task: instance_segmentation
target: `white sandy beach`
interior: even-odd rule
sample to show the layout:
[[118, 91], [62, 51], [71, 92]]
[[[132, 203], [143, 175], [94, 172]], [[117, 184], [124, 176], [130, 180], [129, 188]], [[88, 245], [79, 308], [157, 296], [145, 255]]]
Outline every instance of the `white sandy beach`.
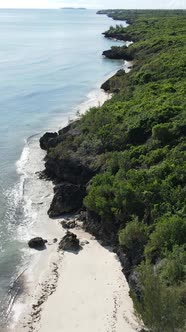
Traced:
[[[82, 229], [80, 221], [76, 220], [77, 226], [73, 231], [78, 237], [82, 245], [82, 250], [77, 254], [66, 252], [58, 251], [58, 243], [65, 234], [66, 231], [61, 227], [61, 218], [53, 220], [49, 219], [47, 212], [51, 202], [53, 194], [53, 184], [48, 181], [40, 180], [35, 173], [43, 169], [43, 162], [41, 159], [42, 154], [37, 140], [32, 146], [25, 167], [27, 174], [25, 188], [25, 202], [28, 209], [32, 214], [33, 226], [30, 234], [30, 227], [27, 236], [28, 241], [31, 237], [40, 236], [48, 240], [46, 250], [40, 252], [28, 249], [31, 251], [30, 263], [22, 276], [24, 287], [24, 291], [17, 299], [13, 307], [13, 319], [9, 327], [10, 331], [19, 332], [30, 332], [34, 331], [43, 332], [124, 332], [131, 332], [139, 330], [139, 325], [134, 315], [132, 301], [129, 295], [129, 288], [116, 255], [110, 250], [104, 247], [93, 237]], [[111, 96], [101, 91], [95, 98], [89, 101], [89, 106], [100, 105]], [[83, 114], [88, 107], [87, 102], [82, 105], [81, 110]], [[57, 243], [52, 242], [54, 238], [58, 239]], [[25, 239], [25, 232], [22, 237]], [[18, 232], [22, 232], [21, 228]]]
[[128, 286], [120, 268], [120, 265], [115, 254], [104, 248], [88, 234], [81, 233], [77, 231], [78, 236], [80, 235], [83, 239], [87, 239], [89, 242], [77, 256], [72, 253], [65, 253], [59, 271], [59, 279], [56, 290], [44, 305], [39, 324], [39, 332], [46, 332], [53, 331], [90, 332], [113, 332], [115, 331], [120, 332], [124, 331], [129, 332], [136, 331], [137, 325], [132, 313], [133, 309], [131, 300], [128, 294]]
[[[66, 252], [57, 252], [57, 244], [52, 245], [47, 257], [44, 251], [43, 256], [42, 263], [39, 267], [37, 285], [32, 284], [33, 288], [29, 287], [30, 290], [26, 296], [27, 306], [25, 318], [21, 317], [17, 325], [12, 329], [16, 332], [28, 331], [51, 332], [76, 332], [123, 332], [121, 331], [130, 332], [137, 331], [139, 326], [134, 316], [132, 300], [129, 296], [129, 288], [121, 269], [117, 256], [108, 249], [101, 246], [97, 240], [89, 234], [78, 228], [74, 230], [75, 233], [82, 242], [87, 241], [82, 250], [77, 254]], [[44, 275], [41, 270], [45, 271]]]

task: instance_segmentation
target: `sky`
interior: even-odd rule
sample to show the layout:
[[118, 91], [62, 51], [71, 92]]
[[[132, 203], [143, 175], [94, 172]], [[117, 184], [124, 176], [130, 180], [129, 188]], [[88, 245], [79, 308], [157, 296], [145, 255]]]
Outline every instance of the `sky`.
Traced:
[[186, 9], [186, 0], [128, 0], [0, 0], [0, 8], [55, 8], [71, 6], [76, 7], [99, 8], [122, 8], [131, 9], [135, 8], [139, 9], [158, 8], [162, 9], [164, 8], [173, 9], [177, 8]]

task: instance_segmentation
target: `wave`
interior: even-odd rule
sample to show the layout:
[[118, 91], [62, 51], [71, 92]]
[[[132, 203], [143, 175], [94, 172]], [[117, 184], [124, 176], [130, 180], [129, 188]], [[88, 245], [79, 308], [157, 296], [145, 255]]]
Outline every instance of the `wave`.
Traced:
[[[30, 265], [32, 265], [35, 256], [31, 254], [27, 246], [27, 242], [31, 237], [39, 235], [46, 236], [49, 231], [46, 224], [47, 216], [47, 204], [50, 204], [52, 193], [52, 183], [40, 180], [37, 175], [36, 172], [43, 170], [44, 164], [43, 160], [45, 153], [39, 148], [39, 134], [38, 133], [29, 137], [25, 142], [20, 158], [16, 163], [16, 168], [19, 178], [13, 189], [7, 193], [7, 198], [9, 202], [9, 232], [17, 243], [20, 256], [19, 264], [14, 272], [6, 298], [6, 312], [4, 312], [4, 316], [8, 317], [12, 314], [15, 321], [24, 308], [17, 299], [22, 291], [24, 291], [24, 273]], [[65, 126], [69, 121], [71, 116], [75, 119], [78, 111], [83, 114], [89, 107], [98, 106], [104, 102], [109, 96], [99, 89], [95, 89], [87, 94], [86, 98], [80, 105], [75, 107], [67, 115], [58, 115], [49, 125], [49, 130], [56, 130], [60, 122], [61, 123], [60, 127]], [[52, 236], [50, 233], [48, 237]]]

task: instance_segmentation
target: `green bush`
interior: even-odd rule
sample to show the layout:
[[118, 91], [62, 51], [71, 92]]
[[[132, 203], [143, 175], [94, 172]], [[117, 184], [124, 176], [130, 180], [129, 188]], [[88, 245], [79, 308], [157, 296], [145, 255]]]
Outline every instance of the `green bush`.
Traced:
[[170, 286], [170, 285], [177, 284], [186, 280], [186, 245], [179, 246], [175, 245], [172, 252], [166, 252], [165, 255], [166, 258], [163, 259], [160, 264], [159, 271], [160, 277], [166, 284]]
[[134, 219], [134, 220], [128, 223], [124, 229], [119, 232], [119, 241], [120, 245], [127, 247], [129, 249], [130, 249], [135, 245], [138, 243], [143, 245], [146, 243], [147, 239], [147, 226], [139, 222], [137, 218]]
[[163, 123], [165, 124], [158, 124], [152, 128], [152, 136], [153, 140], [158, 141], [163, 145], [170, 143], [171, 139], [173, 138], [170, 129], [170, 124], [168, 123], [169, 124]]
[[184, 329], [186, 321], [185, 310], [185, 306], [182, 300], [185, 293], [185, 289], [180, 288], [176, 287], [168, 287], [162, 283], [158, 275], [151, 265], [147, 263], [142, 263], [139, 269], [138, 269], [140, 285], [140, 299], [135, 296], [135, 294], [132, 294], [134, 301], [135, 308], [142, 319], [144, 323], [149, 329], [149, 331], [156, 332], [173, 332], [180, 331], [179, 328]]
[[166, 251], [172, 251], [175, 245], [182, 245], [185, 243], [186, 235], [186, 218], [175, 215], [176, 216], [165, 216], [158, 222], [154, 231], [150, 236], [150, 239], [145, 249], [146, 256], [152, 259], [155, 257], [160, 257], [158, 256], [164, 257]]

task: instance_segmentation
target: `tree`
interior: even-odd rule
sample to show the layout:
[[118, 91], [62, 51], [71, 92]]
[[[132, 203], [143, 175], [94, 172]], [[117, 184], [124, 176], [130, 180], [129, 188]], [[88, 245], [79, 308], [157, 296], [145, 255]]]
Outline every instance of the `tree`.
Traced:
[[162, 283], [155, 269], [148, 263], [142, 263], [139, 268], [140, 288], [141, 294], [139, 300], [133, 293], [134, 304], [137, 311], [140, 317], [151, 332], [174, 332], [179, 331], [179, 328], [184, 328], [186, 322], [185, 309], [186, 309], [182, 301], [182, 294], [178, 287], [168, 287]]

